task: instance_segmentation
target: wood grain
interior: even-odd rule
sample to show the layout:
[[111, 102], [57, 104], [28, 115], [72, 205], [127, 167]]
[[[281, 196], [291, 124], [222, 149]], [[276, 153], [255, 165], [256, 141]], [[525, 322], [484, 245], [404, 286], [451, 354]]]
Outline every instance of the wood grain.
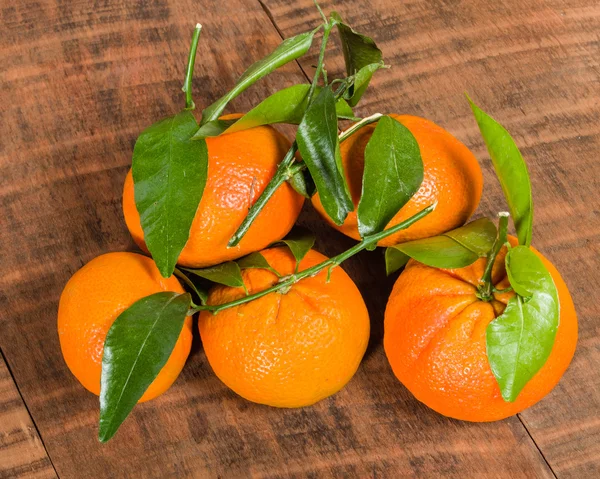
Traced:
[[[340, 394], [302, 410], [279, 410], [248, 403], [229, 391], [213, 374], [197, 340], [182, 376], [166, 395], [137, 407], [110, 444], [97, 442], [98, 401], [71, 376], [62, 359], [56, 331], [56, 308], [64, 282], [83, 264], [101, 253], [134, 248], [121, 216], [121, 191], [135, 139], [141, 129], [184, 106], [181, 86], [192, 27], [198, 20], [204, 25], [194, 83], [196, 104], [203, 107], [226, 91], [249, 64], [274, 48], [280, 40], [278, 29], [287, 37], [317, 24], [311, 1], [267, 1], [241, 0], [193, 2], [189, 0], [124, 1], [41, 0], [15, 3], [0, 10], [0, 118], [4, 128], [0, 143], [0, 345], [60, 477], [482, 477], [554, 477], [542, 454], [561, 475], [592, 474], [598, 467], [598, 400], [599, 342], [593, 321], [598, 315], [595, 271], [599, 231], [594, 162], [599, 147], [597, 43], [599, 9], [576, 0], [564, 4], [564, 16], [555, 6], [514, 0], [491, 4], [483, 1], [372, 2], [370, 11], [357, 0], [339, 4], [341, 13], [360, 29], [375, 35], [393, 69], [379, 76], [360, 111], [400, 111], [425, 115], [450, 129], [485, 159], [484, 150], [461, 94], [464, 89], [515, 132], [531, 167], [536, 197], [536, 244], [555, 262], [571, 286], [582, 321], [580, 348], [574, 364], [553, 395], [521, 417], [490, 424], [469, 424], [442, 418], [416, 401], [393, 376], [381, 348], [383, 309], [394, 278], [384, 280], [381, 252], [360, 254], [344, 266], [364, 293], [372, 317], [372, 341], [358, 374]], [[247, 109], [270, 92], [306, 79], [298, 65], [291, 65], [259, 83], [234, 102], [231, 111]], [[320, 234], [316, 249], [332, 255], [353, 243], [327, 227], [308, 206], [300, 221]], [[488, 186], [480, 213], [496, 211], [501, 197], [487, 160], [483, 162]], [[342, 65], [338, 58], [327, 65], [331, 74]], [[530, 429], [543, 453], [535, 445], [522, 423]], [[301, 65], [309, 73], [310, 58]]]
[[0, 354], [0, 478], [24, 478], [41, 479], [57, 477], [50, 460], [41, 441], [30, 416], [8, 369], [3, 357]]
[[[526, 2], [509, 0], [490, 2], [484, 0], [404, 2], [376, 0], [371, 2], [319, 2], [326, 11], [335, 9], [358, 30], [372, 35], [383, 50], [385, 61], [393, 67], [377, 75], [358, 111], [364, 115], [376, 112], [413, 114], [429, 118], [448, 129], [471, 148], [483, 164], [485, 181], [484, 195], [477, 215], [493, 215], [504, 206], [502, 194], [463, 93], [467, 90], [479, 105], [503, 123], [512, 133], [527, 161], [532, 179], [535, 206], [534, 243], [559, 269], [570, 288], [579, 315], [580, 337], [575, 359], [558, 387], [543, 401], [519, 416], [558, 477], [596, 477], [600, 475], [600, 391], [596, 386], [600, 381], [600, 339], [597, 321], [599, 316], [600, 200], [597, 192], [600, 185], [597, 169], [600, 146], [600, 8], [599, 2], [534, 0]], [[265, 5], [284, 36], [307, 29], [319, 21], [312, 1], [265, 0]], [[339, 49], [327, 66], [330, 75], [343, 71], [343, 58]], [[310, 75], [315, 55], [301, 61], [302, 68]], [[376, 289], [374, 280], [365, 290]]]

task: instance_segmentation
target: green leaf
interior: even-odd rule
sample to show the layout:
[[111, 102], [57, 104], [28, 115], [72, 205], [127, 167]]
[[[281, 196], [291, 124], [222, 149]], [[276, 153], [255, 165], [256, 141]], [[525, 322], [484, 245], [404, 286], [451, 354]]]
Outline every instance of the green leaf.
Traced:
[[183, 281], [188, 288], [190, 290], [195, 293], [202, 304], [206, 304], [208, 297], [208, 293], [203, 287], [196, 283], [190, 278], [181, 271], [175, 267], [174, 273], [177, 277]]
[[443, 234], [451, 238], [464, 247], [474, 253], [479, 257], [485, 257], [491, 250], [494, 242], [497, 236], [497, 230], [495, 224], [488, 218], [484, 217], [473, 221], [463, 226], [447, 232]]
[[140, 299], [119, 315], [107, 333], [102, 360], [102, 368], [100, 398], [100, 411], [99, 440], [104, 443], [111, 438], [167, 362], [182, 330], [191, 299], [189, 293], [181, 294], [170, 292], [161, 292]]
[[487, 355], [493, 373], [498, 383], [504, 400], [510, 402], [515, 401], [523, 388], [532, 377], [540, 370], [547, 360], [551, 352], [559, 322], [559, 302], [557, 289], [550, 274], [538, 256], [525, 246], [518, 246], [511, 249], [506, 256], [506, 267], [514, 281], [510, 286], [520, 285], [531, 294], [529, 298], [524, 298], [518, 294], [511, 298], [503, 314], [488, 324], [486, 332]]
[[305, 168], [294, 173], [288, 181], [295, 191], [300, 194], [307, 198], [311, 198], [316, 192], [316, 186], [312, 177], [308, 169]]
[[236, 262], [232, 261], [229, 261], [212, 267], [200, 269], [181, 268], [184, 270], [195, 275], [203, 278], [215, 283], [217, 283], [232, 287], [244, 287], [244, 283], [241, 274], [240, 268]]
[[490, 155], [491, 159], [505, 196], [516, 228], [519, 244], [531, 245], [533, 215], [533, 206], [531, 185], [527, 167], [516, 144], [506, 129], [478, 107], [467, 97]]
[[[268, 97], [238, 120], [213, 120], [200, 127], [193, 138], [211, 137], [245, 130], [259, 126], [281, 123], [299, 124], [306, 110], [310, 84], [299, 84], [281, 90]], [[354, 113], [346, 101], [341, 98], [336, 103], [336, 110], [339, 118], [354, 119]], [[318, 92], [322, 89], [318, 87], [316, 91]]]
[[242, 75], [237, 82], [233, 89], [207, 108], [203, 110], [202, 115], [201, 126], [210, 121], [217, 120], [229, 102], [236, 97], [254, 83], [278, 68], [304, 55], [309, 49], [312, 43], [314, 35], [321, 27], [309, 32], [303, 33], [285, 40], [270, 54], [250, 66]]
[[241, 269], [265, 269], [270, 271], [280, 277], [280, 274], [273, 268], [269, 264], [266, 259], [260, 252], [254, 252], [236, 261]]
[[311, 249], [315, 242], [315, 236], [309, 229], [297, 226], [292, 229], [292, 231], [281, 241], [287, 245], [297, 262], [300, 263], [305, 256]]
[[497, 234], [495, 225], [487, 218], [482, 218], [439, 236], [405, 242], [386, 249], [386, 270], [388, 275], [405, 265], [409, 258], [413, 258], [418, 261], [431, 267], [448, 269], [461, 268], [471, 264], [481, 257], [485, 257], [492, 248]]
[[522, 278], [522, 274], [516, 277], [513, 273], [514, 270], [520, 270], [519, 265], [511, 265], [514, 260], [518, 261], [520, 256], [521, 256], [525, 253], [522, 251], [518, 251], [515, 253], [511, 252], [513, 248], [510, 248], [508, 253], [505, 259], [506, 270], [508, 279], [511, 286], [515, 293], [521, 296], [526, 299], [528, 299], [532, 296], [533, 292], [530, 288], [530, 286], [527, 282], [523, 283], [519, 280]]
[[387, 68], [382, 61], [381, 63], [375, 63], [369, 64], [363, 67], [356, 73], [352, 87], [348, 91], [346, 96], [350, 96], [349, 102], [352, 106], [356, 106], [356, 105], [362, 97], [367, 88], [374, 73], [378, 70], [383, 68]]
[[208, 151], [205, 141], [190, 141], [191, 137], [198, 127], [196, 121], [191, 111], [183, 111], [178, 114], [161, 121], [144, 130], [136, 141], [133, 154], [132, 167], [135, 201], [140, 217], [146, 244], [162, 276], [167, 277], [171, 276], [178, 258], [189, 237], [190, 228], [200, 202], [206, 182], [208, 165]]
[[321, 91], [308, 108], [298, 128], [296, 138], [301, 155], [309, 170], [317, 188], [324, 209], [336, 224], [341, 225], [348, 214], [354, 207], [342, 170], [337, 127], [337, 116], [335, 110], [335, 99], [330, 87], [326, 87]]
[[331, 16], [337, 23], [337, 27], [339, 32], [348, 76], [355, 75], [360, 76], [359, 80], [349, 91], [349, 103], [352, 107], [356, 105], [367, 88], [374, 71], [383, 66], [382, 53], [375, 43], [372, 38], [357, 32], [347, 25], [343, 21], [338, 13], [332, 12]]
[[388, 276], [393, 273], [405, 266], [410, 259], [410, 257], [401, 251], [393, 247], [388, 247], [385, 251], [385, 257], [386, 273]]
[[388, 116], [383, 116], [379, 120], [375, 129], [365, 148], [365, 154], [362, 192], [357, 212], [359, 234], [364, 237], [383, 231], [388, 223], [409, 200], [419, 188], [423, 180], [423, 166], [418, 143], [410, 131], [399, 122]]
[[214, 137], [218, 136], [222, 134], [230, 127], [236, 123], [239, 119], [231, 119], [225, 120], [221, 119], [217, 119], [208, 122], [201, 126], [195, 133], [192, 138], [194, 140], [201, 139], [209, 137]]

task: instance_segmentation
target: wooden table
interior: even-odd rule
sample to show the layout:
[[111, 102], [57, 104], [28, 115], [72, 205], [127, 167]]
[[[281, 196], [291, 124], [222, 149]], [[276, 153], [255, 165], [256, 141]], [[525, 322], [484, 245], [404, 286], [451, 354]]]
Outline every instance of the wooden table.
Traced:
[[[570, 288], [579, 314], [580, 336], [576, 357], [560, 384], [539, 404], [517, 416], [492, 424], [472, 424], [446, 419], [417, 402], [392, 375], [381, 346], [383, 309], [394, 279], [384, 279], [382, 251], [360, 254], [344, 266], [364, 293], [372, 318], [372, 342], [358, 374], [342, 392], [307, 409], [278, 410], [246, 402], [227, 389], [212, 373], [197, 339], [187, 365], [174, 387], [157, 400], [138, 406], [113, 440], [104, 446], [97, 441], [98, 399], [81, 388], [62, 361], [56, 329], [57, 302], [65, 282], [80, 266], [101, 253], [134, 249], [121, 214], [121, 190], [137, 133], [153, 122], [176, 111], [182, 104], [181, 86], [191, 31], [197, 20], [204, 25], [194, 82], [196, 102], [204, 106], [225, 92], [248, 64], [272, 50], [282, 39], [316, 26], [319, 17], [310, 0], [101, 0], [21, 0], [2, 3], [0, 38], [0, 199], [0, 350], [0, 477], [320, 477], [600, 477], [599, 211], [600, 121], [600, 3], [594, 0], [386, 0], [321, 2], [326, 12], [336, 8], [348, 22], [376, 39], [392, 69], [379, 74], [357, 113], [390, 112], [424, 115], [448, 129], [475, 151], [485, 173], [485, 193], [477, 215], [494, 215], [505, 203], [464, 96], [466, 90], [512, 132], [528, 163], [532, 177], [536, 211], [533, 243], [559, 268]], [[314, 54], [260, 82], [233, 103], [232, 111], [243, 111], [267, 95], [311, 76]], [[300, 221], [318, 233], [317, 249], [329, 255], [347, 248], [353, 242], [328, 228], [307, 205]], [[335, 47], [327, 67], [331, 75], [342, 70], [341, 51]]]

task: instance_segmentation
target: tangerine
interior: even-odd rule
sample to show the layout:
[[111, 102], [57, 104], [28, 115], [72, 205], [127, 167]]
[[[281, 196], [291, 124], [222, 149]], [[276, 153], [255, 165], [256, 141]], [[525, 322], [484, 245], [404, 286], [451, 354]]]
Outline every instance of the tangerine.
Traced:
[[[238, 245], [228, 248], [228, 242], [246, 216], [250, 207], [257, 199], [276, 172], [278, 164], [289, 149], [291, 143], [271, 126], [260, 126], [246, 130], [206, 139], [208, 150], [208, 173], [204, 192], [190, 230], [190, 236], [178, 259], [178, 264], [189, 267], [205, 267], [232, 260], [261, 249], [282, 238], [290, 231], [300, 212], [304, 199], [286, 182], [279, 187], [260, 213]], [[148, 252], [144, 239], [144, 235], [135, 202], [133, 177], [130, 169], [125, 180], [123, 196], [123, 209], [126, 224], [134, 240], [144, 251]], [[223, 119], [237, 118], [241, 115], [225, 115]]]
[[[69, 369], [84, 387], [94, 394], [99, 395], [104, 343], [108, 331], [118, 316], [135, 302], [144, 297], [158, 292], [169, 291], [184, 293], [185, 291], [174, 276], [166, 279], [162, 277], [152, 259], [135, 253], [116, 252], [98, 256], [86, 264], [69, 279], [61, 295], [58, 313], [58, 331], [62, 353]], [[166, 391], [173, 383], [180, 373], [190, 352], [192, 337], [192, 319], [188, 317], [168, 361], [138, 402], [143, 402], [154, 398]]]
[[[463, 225], [476, 209], [481, 197], [483, 185], [482, 173], [477, 160], [468, 148], [447, 131], [430, 121], [416, 116], [391, 114], [390, 116], [404, 125], [414, 136], [419, 146], [424, 168], [423, 182], [415, 194], [388, 223], [389, 228], [409, 218], [437, 201], [437, 207], [433, 212], [408, 228], [387, 237], [378, 242], [378, 246], [391, 246], [402, 242], [434, 236]], [[312, 197], [313, 205], [334, 228], [352, 238], [360, 240], [356, 210], [362, 193], [362, 181], [364, 169], [364, 154], [365, 148], [375, 129], [375, 125], [367, 125], [353, 134], [340, 145], [341, 159], [345, 175], [355, 207], [341, 226], [335, 224], [325, 212], [318, 194]]]
[[[329, 282], [326, 270], [297, 282], [286, 292], [273, 292], [250, 302], [215, 313], [204, 311], [199, 316], [199, 328], [205, 353], [216, 375], [237, 394], [251, 401], [277, 407], [301, 407], [310, 405], [331, 395], [342, 389], [355, 373], [364, 354], [368, 343], [370, 327], [368, 312], [358, 289], [350, 278], [340, 267], [332, 270]], [[280, 247], [261, 251], [270, 266], [283, 275], [294, 274], [296, 260], [287, 248]], [[280, 279], [273, 272], [263, 269], [248, 269], [243, 271], [244, 282], [250, 294], [261, 291], [275, 284]], [[244, 289], [218, 285], [209, 292], [208, 304], [219, 305], [245, 296]], [[299, 272], [328, 259], [312, 249], [299, 264]]]
[[[514, 402], [505, 402], [488, 361], [486, 349], [486, 326], [503, 312], [514, 292], [495, 293], [493, 301], [485, 302], [476, 298], [477, 287], [487, 261], [483, 257], [468, 267], [457, 269], [438, 269], [410, 260], [394, 286], [385, 311], [384, 332], [384, 347], [387, 357], [395, 375], [419, 401], [443, 415], [462, 420], [478, 422], [499, 420], [515, 414], [536, 403], [551, 391], [561, 378], [571, 361], [576, 347], [578, 323], [572, 299], [565, 283], [556, 268], [535, 249], [531, 248], [548, 269], [558, 290], [560, 317], [554, 345], [547, 361], [532, 379], [527, 383]], [[496, 258], [492, 272], [492, 279], [498, 291], [510, 286], [504, 264], [506, 252], [505, 246]], [[517, 245], [517, 239], [509, 236], [510, 244]]]

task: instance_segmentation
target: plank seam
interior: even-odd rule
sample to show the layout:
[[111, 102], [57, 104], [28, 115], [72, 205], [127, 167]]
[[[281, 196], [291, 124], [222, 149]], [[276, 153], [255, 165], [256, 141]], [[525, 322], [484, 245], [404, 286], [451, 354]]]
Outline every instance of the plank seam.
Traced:
[[2, 348], [0, 346], [0, 356], [6, 365], [7, 369], [12, 380], [18, 393], [22, 403], [26, 410], [30, 418], [45, 452], [48, 459], [52, 467], [57, 478], [61, 479], [60, 478], [47, 448], [41, 434], [39, 429], [23, 396], [17, 383], [15, 376], [12, 371], [9, 364], [7, 359], [3, 352]]
[[[263, 1], [264, 0], [257, 0], [262, 9], [265, 13], [269, 19], [275, 29], [282, 40], [285, 40], [283, 33], [278, 26], [273, 15], [269, 9]], [[306, 79], [310, 84], [312, 80], [306, 72], [305, 72], [298, 59], [295, 60], [295, 62]]]
[[517, 417], [536, 448], [544, 461], [548, 467], [553, 476], [558, 479], [557, 475], [553, 469], [550, 463], [537, 443], [528, 428], [521, 416], [521, 414], [516, 414]]

